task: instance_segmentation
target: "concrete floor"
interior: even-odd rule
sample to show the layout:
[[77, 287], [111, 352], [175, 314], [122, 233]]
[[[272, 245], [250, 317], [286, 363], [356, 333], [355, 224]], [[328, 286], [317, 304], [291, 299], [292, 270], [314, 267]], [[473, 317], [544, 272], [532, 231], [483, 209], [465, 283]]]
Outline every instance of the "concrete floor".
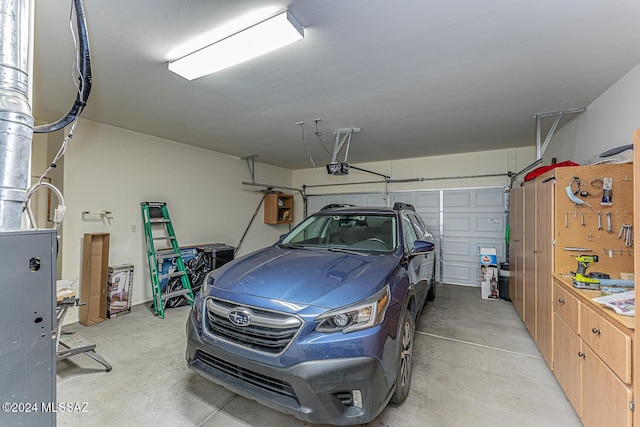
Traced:
[[[563, 426], [581, 426], [580, 421], [545, 363], [511, 303], [503, 301], [481, 300], [479, 288], [439, 284], [435, 301], [427, 303], [416, 329], [412, 388], [407, 400], [400, 406], [389, 405], [369, 426]], [[165, 319], [155, 318], [147, 304], [134, 307], [132, 313], [87, 328], [76, 323], [65, 328], [97, 343], [97, 349], [114, 367], [108, 374], [101, 365], [82, 354], [58, 362], [57, 402], [87, 402], [86, 413], [57, 413], [57, 426], [225, 426], [303, 426], [308, 424], [239, 396], [192, 373], [185, 365], [185, 325], [189, 306], [167, 310]]]

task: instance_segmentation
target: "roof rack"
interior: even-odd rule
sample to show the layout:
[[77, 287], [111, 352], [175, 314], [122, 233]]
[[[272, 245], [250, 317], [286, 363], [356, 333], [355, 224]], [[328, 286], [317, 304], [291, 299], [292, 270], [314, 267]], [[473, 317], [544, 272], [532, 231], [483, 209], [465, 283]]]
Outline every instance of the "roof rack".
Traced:
[[334, 208], [349, 207], [355, 207], [356, 205], [349, 204], [345, 204], [333, 203], [334, 204], [330, 204], [323, 206], [320, 210], [320, 211]]
[[397, 202], [393, 204], [393, 210], [410, 210], [415, 212], [415, 209], [413, 205], [407, 203]]

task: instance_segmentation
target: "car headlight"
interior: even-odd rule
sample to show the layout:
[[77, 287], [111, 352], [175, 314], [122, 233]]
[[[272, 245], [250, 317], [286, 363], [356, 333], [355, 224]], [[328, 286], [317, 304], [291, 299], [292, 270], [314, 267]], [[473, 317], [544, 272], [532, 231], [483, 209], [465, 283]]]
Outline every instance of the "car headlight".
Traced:
[[390, 290], [388, 285], [372, 296], [362, 301], [355, 304], [326, 312], [316, 318], [320, 323], [316, 328], [316, 331], [326, 333], [339, 331], [346, 333], [369, 328], [380, 324], [383, 320], [390, 301]]

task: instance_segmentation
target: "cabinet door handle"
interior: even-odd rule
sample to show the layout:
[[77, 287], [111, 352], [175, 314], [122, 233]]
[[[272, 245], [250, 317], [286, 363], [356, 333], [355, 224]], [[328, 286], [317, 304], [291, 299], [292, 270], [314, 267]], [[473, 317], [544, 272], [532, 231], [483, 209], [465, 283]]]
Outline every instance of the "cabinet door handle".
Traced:
[[585, 357], [586, 359], [586, 355], [585, 353], [580, 351], [579, 353], [578, 351], [578, 356], [584, 359]]
[[592, 333], [599, 335], [600, 335], [600, 331], [601, 333], [600, 329], [594, 327], [593, 329], [592, 327]]
[[566, 300], [564, 298], [560, 298], [558, 299], [559, 303], [564, 304], [566, 303]]

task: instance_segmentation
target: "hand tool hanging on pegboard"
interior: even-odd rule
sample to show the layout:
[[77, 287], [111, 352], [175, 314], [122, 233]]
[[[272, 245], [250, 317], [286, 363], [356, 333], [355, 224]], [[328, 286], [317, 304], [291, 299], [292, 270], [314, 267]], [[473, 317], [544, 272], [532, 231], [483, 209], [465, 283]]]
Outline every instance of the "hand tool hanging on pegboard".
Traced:
[[625, 242], [625, 246], [629, 247], [633, 245], [633, 237], [632, 224], [622, 224], [622, 226], [619, 233], [617, 237], [618, 239], [622, 238]]

